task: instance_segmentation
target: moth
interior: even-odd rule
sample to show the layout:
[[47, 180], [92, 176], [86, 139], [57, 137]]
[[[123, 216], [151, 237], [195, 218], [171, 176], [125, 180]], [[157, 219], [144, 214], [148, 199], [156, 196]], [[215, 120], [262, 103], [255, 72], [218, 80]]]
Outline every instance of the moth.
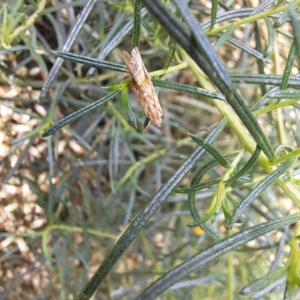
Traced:
[[138, 48], [136, 47], [132, 49], [131, 55], [127, 51], [123, 51], [123, 56], [126, 66], [131, 77], [133, 83], [133, 87], [137, 95], [139, 101], [145, 113], [146, 117], [150, 120], [145, 130], [152, 121], [157, 127], [161, 127], [162, 117], [162, 109], [156, 93], [150, 78], [143, 62]]

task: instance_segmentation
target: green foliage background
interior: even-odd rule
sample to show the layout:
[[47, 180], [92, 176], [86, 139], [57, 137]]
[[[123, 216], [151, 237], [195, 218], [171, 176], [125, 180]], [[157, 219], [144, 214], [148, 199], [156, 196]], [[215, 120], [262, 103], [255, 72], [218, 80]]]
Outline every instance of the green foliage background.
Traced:
[[[294, 299], [298, 296], [299, 276], [299, 213], [300, 204], [299, 173], [300, 136], [298, 60], [300, 56], [300, 35], [298, 18], [298, 2], [265, 1], [258, 5], [252, 2], [208, 2], [173, 0], [98, 1], [94, 0], [53, 3], [45, 1], [20, 1], [1, 3], [1, 95], [3, 142], [2, 186], [0, 203], [1, 231], [1, 299], [15, 299], [22, 295], [24, 299], [156, 299]], [[162, 129], [152, 126], [143, 134], [144, 115], [130, 87], [132, 83], [122, 59], [122, 50], [130, 51], [138, 46], [157, 92], [164, 112]], [[25, 133], [14, 130], [14, 122], [25, 123], [21, 116], [34, 125]], [[11, 118], [4, 119], [6, 109]], [[33, 149], [38, 149], [39, 155], [33, 155]], [[17, 94], [9, 96], [16, 88]]]

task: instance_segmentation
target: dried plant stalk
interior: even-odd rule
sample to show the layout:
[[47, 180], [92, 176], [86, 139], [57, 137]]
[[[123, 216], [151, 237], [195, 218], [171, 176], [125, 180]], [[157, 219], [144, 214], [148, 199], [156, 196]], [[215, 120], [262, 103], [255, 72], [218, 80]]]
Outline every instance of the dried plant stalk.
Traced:
[[162, 109], [156, 93], [150, 78], [143, 62], [138, 48], [136, 47], [132, 49], [131, 55], [127, 52], [123, 50], [123, 57], [128, 70], [133, 82], [133, 87], [136, 93], [140, 103], [147, 117], [150, 121], [147, 126], [152, 122], [158, 127], [161, 127], [162, 118]]

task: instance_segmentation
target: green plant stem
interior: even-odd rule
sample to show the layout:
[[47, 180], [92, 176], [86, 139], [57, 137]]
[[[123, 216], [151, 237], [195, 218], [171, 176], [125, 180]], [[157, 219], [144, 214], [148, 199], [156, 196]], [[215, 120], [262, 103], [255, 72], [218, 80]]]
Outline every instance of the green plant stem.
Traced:
[[185, 62], [178, 65], [170, 67], [166, 69], [163, 69], [155, 71], [149, 73], [149, 76], [152, 77], [161, 76], [172, 72], [177, 71], [184, 69], [186, 69], [188, 67], [188, 63]]
[[[233, 110], [230, 106], [223, 102], [222, 101], [212, 100], [213, 104], [219, 111], [221, 115], [228, 117], [228, 123], [231, 128], [234, 132], [245, 149], [251, 153], [253, 153], [256, 147], [255, 143], [251, 136], [245, 134], [245, 128], [237, 114]], [[216, 91], [212, 85], [209, 81], [205, 80], [205, 77], [203, 73], [196, 63], [180, 48], [180, 51], [183, 58], [188, 64], [190, 69], [194, 74], [198, 81], [200, 86], [210, 91]], [[286, 194], [294, 203], [300, 210], [300, 191], [295, 188], [292, 184], [278, 178], [276, 182]], [[261, 153], [257, 160], [259, 164], [263, 167], [269, 175], [272, 171], [272, 164], [268, 160], [264, 153]], [[292, 157], [299, 155], [298, 149], [288, 155]], [[286, 160], [288, 157], [285, 158], [281, 160]], [[278, 159], [276, 160], [278, 164]]]
[[[228, 121], [231, 128], [234, 131], [244, 148], [251, 153], [253, 153], [256, 147], [256, 145], [254, 141], [249, 135], [245, 135], [245, 128], [240, 119], [231, 107], [225, 103], [220, 101], [212, 100], [214, 105], [223, 116], [228, 116]], [[187, 62], [191, 70], [194, 74], [198, 81], [200, 86], [207, 90], [211, 91], [215, 91], [214, 86], [208, 81], [204, 78], [206, 77], [202, 71], [194, 61], [180, 48], [180, 52], [183, 57]], [[262, 153], [258, 159], [259, 163], [271, 171], [267, 157]]]
[[259, 109], [253, 112], [253, 115], [256, 116], [273, 111], [279, 108], [285, 107], [287, 106], [291, 106], [291, 105], [299, 103], [300, 100], [298, 99], [292, 99], [288, 100], [282, 101], [278, 103], [273, 103]]
[[218, 197], [218, 194], [222, 196], [226, 192], [225, 187], [225, 182], [229, 179], [230, 175], [234, 170], [242, 157], [243, 156], [245, 151], [243, 150], [242, 149], [231, 164], [230, 169], [226, 170], [226, 171], [222, 178], [220, 184], [219, 182], [218, 188], [209, 207], [206, 211], [205, 213], [208, 215], [213, 215], [214, 213], [218, 213], [219, 211], [218, 209], [222, 206], [223, 202], [227, 200], [223, 197]]
[[290, 295], [292, 295], [294, 290], [294, 288], [297, 284], [298, 288], [300, 285], [299, 270], [300, 272], [300, 250], [299, 246], [300, 226], [300, 222], [298, 222], [297, 225], [294, 235], [290, 243], [291, 250], [290, 254], [289, 263], [287, 274], [288, 286], [288, 291]]
[[300, 148], [298, 148], [296, 149], [285, 155], [284, 155], [281, 157], [277, 159], [270, 163], [271, 166], [276, 165], [280, 163], [282, 163], [288, 159], [294, 157], [296, 157], [300, 155]]
[[[216, 34], [224, 31], [232, 24], [234, 24], [235, 27], [253, 22], [258, 21], [264, 18], [277, 13], [285, 11], [287, 9], [288, 5], [284, 5], [286, 6], [282, 6], [265, 11], [255, 15], [252, 15], [248, 17], [241, 19], [235, 22], [231, 23], [227, 25], [221, 26], [215, 29], [211, 30], [206, 30], [205, 33], [207, 35], [216, 35]], [[297, 5], [299, 5], [300, 1], [299, 2], [298, 0]]]

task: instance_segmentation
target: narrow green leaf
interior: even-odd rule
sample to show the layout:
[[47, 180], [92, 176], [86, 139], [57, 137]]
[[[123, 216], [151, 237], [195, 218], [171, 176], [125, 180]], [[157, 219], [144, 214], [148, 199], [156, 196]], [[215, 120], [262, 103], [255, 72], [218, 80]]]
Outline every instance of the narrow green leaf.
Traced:
[[137, 121], [131, 107], [129, 103], [128, 93], [128, 89], [126, 87], [122, 92], [121, 97], [122, 103], [125, 110], [128, 115], [131, 122], [134, 126], [136, 129], [137, 127]]
[[31, 113], [27, 111], [24, 109], [19, 108], [14, 106], [7, 105], [6, 102], [0, 104], [2, 105], [9, 108], [13, 111], [16, 112], [21, 115], [26, 115], [31, 117], [29, 118], [36, 119], [42, 119], [44, 118], [40, 115], [35, 113]]
[[198, 21], [188, 7], [186, 2], [181, 0], [174, 0], [175, 4], [179, 10], [183, 18], [191, 31], [194, 38], [196, 42], [196, 45], [199, 50], [201, 55], [205, 57], [216, 73], [228, 90], [232, 89], [231, 81], [224, 66], [219, 59], [217, 55], [210, 42], [204, 33]]
[[[193, 188], [198, 186], [196, 185], [202, 185], [198, 183], [200, 181], [204, 174], [206, 174], [208, 170], [217, 165], [219, 163], [214, 159], [212, 159], [205, 164], [201, 165], [198, 170], [194, 175], [191, 180], [189, 192], [188, 197], [189, 208], [192, 216], [194, 220], [198, 220], [202, 218], [201, 217], [198, 211], [197, 203], [196, 198], [196, 189]], [[229, 159], [237, 155], [237, 152], [231, 152], [233, 153], [226, 154], [223, 156], [227, 159]], [[200, 224], [202, 229], [204, 229], [206, 225], [204, 224]]]
[[41, 246], [45, 260], [51, 267], [52, 265], [52, 256], [49, 251], [47, 244], [48, 238], [48, 231], [44, 231], [42, 235], [42, 239]]
[[[293, 104], [292, 106], [299, 110], [300, 110], [300, 104]], [[298, 142], [298, 144], [299, 144], [299, 143]]]
[[223, 44], [230, 38], [235, 28], [234, 24], [231, 24], [224, 33], [225, 34], [222, 34], [216, 43], [215, 42], [214, 48], [217, 52]]
[[286, 11], [282, 12], [279, 17], [274, 23], [273, 25], [275, 29], [277, 29], [283, 24], [287, 22], [289, 18], [287, 9]]
[[291, 282], [287, 281], [286, 282], [285, 289], [284, 291], [283, 300], [293, 300], [291, 296], [290, 289], [291, 285], [294, 285]]
[[288, 8], [280, 14], [279, 18], [275, 21], [274, 25], [273, 25], [275, 29], [279, 28], [282, 24], [287, 22], [289, 18], [289, 11], [295, 11], [297, 7], [297, 0], [291, 0], [293, 1], [289, 2]]
[[96, 68], [102, 68], [119, 72], [128, 72], [127, 68], [123, 65], [122, 65], [115, 63], [106, 61], [102, 61], [98, 59], [93, 58], [72, 53], [58, 51], [56, 52], [52, 52], [55, 54], [59, 57], [68, 60], [78, 63], [79, 63], [95, 67]]
[[226, 11], [230, 11], [230, 7], [231, 5], [228, 0], [227, 3], [222, 3], [224, 2], [220, 1], [218, 3], [220, 7], [221, 7]]
[[[163, 185], [155, 195], [133, 221], [125, 231], [111, 250], [106, 258], [96, 272], [83, 289], [78, 296], [76, 300], [87, 300], [91, 298], [122, 255], [141, 230], [155, 212], [167, 198], [171, 192], [175, 189], [178, 184], [182, 179], [194, 166], [205, 153], [205, 149], [199, 146], [183, 164], [182, 164], [168, 181], [167, 183]], [[207, 143], [212, 143], [218, 136], [218, 135], [223, 129], [227, 122], [227, 118], [224, 118], [215, 129], [211, 132], [207, 138]]]
[[96, 101], [71, 114], [60, 120], [56, 123], [53, 125], [42, 134], [43, 137], [46, 137], [52, 134], [64, 126], [78, 118], [104, 104], [116, 96], [121, 92], [119, 91], [115, 91]]
[[277, 86], [275, 87], [270, 90], [260, 99], [249, 109], [253, 112], [264, 106], [268, 103], [270, 99], [269, 94], [270, 94], [274, 92], [279, 90], [279, 87]]
[[202, 189], [207, 188], [211, 186], [220, 182], [222, 178], [213, 178], [215, 179], [208, 180], [208, 181], [193, 185], [192, 185], [189, 187], [182, 188], [178, 188], [173, 192], [183, 194], [193, 191], [197, 191]]
[[148, 126], [151, 121], [146, 115], [143, 123], [143, 131], [147, 131], [146, 130]]
[[255, 200], [256, 200], [259, 195], [270, 185], [280, 176], [285, 172], [292, 166], [295, 161], [295, 157], [287, 160], [278, 167], [274, 172], [269, 175], [254, 188], [250, 193], [240, 204], [236, 210], [231, 220], [232, 224], [236, 222], [237, 220], [242, 214], [247, 206], [248, 206]]
[[212, 0], [211, 16], [211, 21], [210, 30], [212, 30], [215, 24], [216, 20], [217, 13], [218, 7], [218, 0]]
[[[190, 228], [194, 228], [203, 225], [207, 220], [211, 219], [211, 222], [214, 223], [215, 221], [215, 217], [218, 215], [223, 202], [226, 197], [225, 191], [225, 187], [224, 183], [220, 183], [218, 187], [217, 192], [214, 197], [213, 201], [213, 206], [208, 213], [209, 214], [205, 217], [199, 218], [194, 218], [195, 222], [186, 225], [190, 227]], [[197, 215], [197, 217], [201, 215], [197, 212], [195, 212], [195, 208], [197, 211], [198, 209], [194, 202], [193, 203], [189, 203], [190, 210], [193, 217]]]
[[268, 98], [272, 98], [287, 99], [300, 99], [300, 91], [298, 90], [276, 90], [274, 91], [273, 91], [268, 94]]
[[242, 288], [238, 293], [238, 294], [243, 295], [250, 295], [260, 291], [267, 287], [276, 281], [286, 275], [288, 265], [285, 266], [277, 269], [271, 272], [270, 272], [261, 278], [257, 280]]
[[265, 10], [265, 8], [266, 8], [275, 2], [273, 1], [275, 0], [265, 0], [256, 7], [251, 14], [252, 16], [257, 14]]
[[30, 52], [32, 58], [39, 64], [43, 71], [45, 75], [48, 75], [48, 70], [44, 61], [41, 55], [40, 55], [36, 52], [34, 47], [33, 46], [31, 41], [26, 37], [24, 33], [23, 34], [21, 31], [20, 36], [28, 48]]
[[[57, 45], [58, 49], [63, 49], [63, 46], [65, 42], [65, 40], [62, 33], [61, 32], [61, 26], [58, 21], [55, 17], [55, 15], [49, 14], [45, 16], [50, 22], [54, 32], [55, 32], [55, 36], [57, 37]], [[51, 73], [51, 70], [50, 71]]]
[[2, 182], [4, 185], [8, 183], [11, 178], [19, 168], [22, 164], [22, 162], [29, 153], [29, 150], [32, 145], [33, 145], [36, 138], [36, 135], [32, 135], [26, 145], [25, 147], [25, 144], [23, 144], [24, 148], [18, 156], [18, 158], [13, 167], [9, 168], [8, 172], [6, 173], [5, 178], [2, 179]]
[[[273, 50], [274, 46], [275, 38], [275, 31], [272, 23], [268, 17], [265, 17], [264, 20], [266, 24], [268, 32], [268, 43], [267, 47], [264, 51], [264, 57], [268, 57]], [[272, 2], [274, 1], [272, 0], [271, 0]], [[264, 3], [263, 1], [262, 5]]]
[[[255, 22], [254, 23], [254, 29], [255, 45], [255, 49], [260, 52], [263, 53], [262, 37], [258, 21], [257, 21]], [[265, 64], [263, 60], [259, 58], [256, 59], [256, 61], [259, 75], [260, 74], [265, 74]], [[260, 84], [261, 93], [262, 95], [266, 94], [267, 90], [265, 86], [266, 85]]]
[[258, 51], [252, 48], [246, 44], [243, 43], [234, 38], [230, 37], [228, 40], [229, 42], [250, 55], [257, 59], [259, 59], [265, 62], [266, 63], [272, 63], [272, 61], [270, 58], [266, 57], [264, 57], [264, 55]]
[[169, 271], [163, 276], [158, 279], [154, 282], [140, 294], [138, 296], [135, 300], [150, 300], [155, 299], [170, 287], [191, 273], [196, 270], [226, 253], [248, 242], [266, 234], [274, 230], [279, 229], [294, 223], [300, 219], [300, 214], [296, 214], [289, 216], [275, 219], [249, 228], [233, 235], [219, 242], [195, 255], [188, 260]]
[[[200, 165], [196, 173], [194, 174], [190, 184], [190, 188], [191, 187], [197, 184], [207, 172], [207, 171], [211, 169], [219, 163], [213, 158], [206, 163], [202, 165]], [[235, 157], [238, 153], [238, 151], [235, 151], [224, 155], [225, 160], [226, 159], [229, 159]], [[189, 190], [192, 191], [193, 191], [193, 189]]]
[[175, 90], [182, 92], [190, 93], [204, 96], [209, 98], [221, 100], [225, 100], [224, 96], [222, 94], [205, 90], [198, 87], [196, 87], [184, 84], [180, 84], [175, 82], [168, 82], [163, 80], [155, 79], [153, 77], [152, 81], [153, 85], [158, 87]]
[[196, 143], [204, 148], [209, 153], [224, 167], [228, 169], [230, 166], [226, 160], [214, 147], [209, 144], [207, 144], [205, 140], [193, 134], [189, 133], [189, 135]]
[[132, 43], [132, 48], [137, 47], [139, 47], [140, 40], [141, 22], [141, 9], [142, 5], [141, 4], [141, 0], [135, 0], [134, 7], [134, 17]]
[[8, 7], [7, 3], [5, 3], [3, 4], [2, 13], [2, 24], [1, 29], [2, 41], [5, 41], [8, 34], [10, 33], [8, 29], [9, 29], [9, 20]]
[[272, 148], [268, 140], [264, 134], [262, 129], [252, 114], [252, 113], [241, 97], [236, 90], [233, 90], [234, 95], [235, 99], [227, 99], [229, 103], [236, 112], [245, 125], [247, 129], [248, 129], [255, 140], [257, 144], [262, 150], [264, 152], [268, 159], [272, 161], [274, 158], [274, 153]]
[[[119, 32], [123, 30], [124, 22], [128, 19], [128, 15], [127, 11], [119, 10], [118, 10], [117, 14], [114, 15], [114, 20], [111, 20], [112, 26], [109, 26], [109, 30], [107, 32], [107, 28], [102, 28], [103, 33], [100, 34], [104, 37], [103, 38], [99, 44], [89, 53], [91, 57], [94, 57], [95, 53], [99, 53], [101, 54], [106, 47], [108, 45], [112, 42], [119, 33]], [[97, 70], [93, 67], [92, 67], [88, 69], [88, 70], [86, 78], [87, 80], [94, 75], [94, 71]], [[105, 18], [106, 13], [103, 11], [103, 15], [98, 16], [100, 19], [104, 19], [99, 23], [103, 25], [104, 27], [106, 16]], [[97, 57], [99, 60], [103, 60], [106, 58], [104, 57], [101, 59]], [[89, 72], [92, 71], [91, 73]]]
[[[133, 18], [112, 38], [109, 42], [100, 52], [97, 58], [101, 61], [105, 59], [108, 54], [117, 46], [130, 31], [133, 28], [134, 22]], [[88, 70], [87, 75], [87, 79], [89, 79], [94, 73], [96, 69], [92, 67]], [[141, 9], [141, 17], [144, 17], [147, 13], [148, 12], [146, 8]]]
[[126, 79], [122, 82], [115, 85], [109, 86], [102, 86], [101, 88], [105, 89], [103, 90], [112, 91], [110, 92], [115, 91], [121, 91], [131, 86], [132, 82], [133, 81], [129, 78], [127, 79]]
[[[75, 24], [68, 36], [68, 38], [62, 50], [66, 52], [69, 51], [85, 22], [94, 6], [97, 1], [98, 0], [88, 0], [88, 1], [83, 9], [79, 15]], [[63, 62], [63, 59], [59, 58], [57, 58], [49, 73], [48, 77], [44, 84], [40, 93], [39, 100], [41, 101], [45, 96], [47, 92], [54, 80]]]
[[21, 23], [24, 18], [25, 18], [25, 14], [23, 13], [19, 13], [18, 15], [12, 18], [10, 14], [10, 18], [8, 31], [10, 32], [14, 32], [12, 31], [17, 27], [19, 23]]
[[223, 199], [222, 206], [222, 210], [224, 214], [225, 218], [224, 225], [227, 230], [230, 229], [226, 227], [226, 225], [229, 221], [230, 222], [232, 216], [229, 209], [228, 204], [228, 198], [226, 194], [225, 193], [224, 201]]
[[[23, 12], [24, 2], [23, 0], [16, 0], [18, 1], [14, 1], [13, 6], [12, 4], [10, 15], [9, 13], [10, 20], [8, 21], [12, 22], [15, 18], [17, 18], [20, 13], [21, 9]], [[12, 27], [10, 29], [14, 28], [16, 27]], [[9, 26], [11, 25], [9, 24], [8, 24]]]
[[290, 76], [294, 63], [296, 52], [295, 42], [293, 42], [291, 46], [289, 54], [286, 62], [285, 69], [283, 74], [282, 81], [280, 85], [280, 90], [284, 90], [287, 89]]
[[[280, 85], [282, 80], [282, 76], [281, 75], [277, 75], [253, 74], [245, 74], [237, 73], [235, 74], [231, 74], [230, 76], [233, 82], [239, 83], [256, 84], [274, 85], [276, 86]], [[290, 76], [288, 83], [290, 87], [300, 88], [300, 77], [294, 76]]]
[[166, 70], [169, 68], [170, 64], [174, 57], [176, 50], [177, 45], [176, 41], [172, 38], [170, 40], [169, 46], [169, 50], [166, 60], [164, 67], [165, 71]]
[[294, 42], [296, 47], [298, 59], [300, 59], [300, 28], [299, 21], [295, 14], [291, 9], [289, 12], [289, 13], [291, 21], [294, 37]]
[[253, 154], [249, 160], [240, 171], [239, 171], [228, 180], [224, 183], [229, 184], [230, 184], [237, 180], [239, 178], [243, 175], [249, 170], [250, 170], [256, 161], [260, 154], [261, 150], [258, 146], [257, 146]]
[[74, 130], [70, 127], [66, 127], [65, 129], [69, 132], [72, 137], [78, 141], [78, 143], [85, 147], [87, 149], [92, 151], [93, 150], [89, 143], [79, 134], [78, 134], [76, 130]]
[[[196, 219], [195, 218], [195, 222], [188, 224], [186, 225], [190, 228], [200, 227], [204, 225], [204, 223], [207, 223], [205, 222], [211, 219], [213, 224], [214, 222], [214, 217], [213, 219], [214, 213], [213, 209], [207, 216]], [[195, 212], [193, 212], [192, 215], [195, 215]]]
[[[216, 24], [219, 23], [230, 20], [234, 19], [243, 18], [249, 17], [254, 10], [254, 8], [239, 8], [239, 9], [227, 11], [225, 11], [222, 13], [217, 15]], [[202, 23], [201, 26], [203, 30], [206, 30], [210, 28], [211, 19], [208, 19]]]
[[[261, 299], [265, 298], [264, 296], [268, 295], [268, 294], [276, 289], [276, 287], [281, 287], [282, 285], [283, 284], [287, 282], [286, 277], [287, 276], [282, 276], [282, 277], [271, 283], [269, 284], [271, 285], [267, 286], [261, 290], [251, 295], [251, 299], [255, 300], [256, 299]], [[286, 299], [283, 295], [283, 300]]]
[[81, 6], [85, 4], [85, 1], [79, 0], [75, 0], [75, 1], [64, 3], [58, 4], [54, 6], [50, 6], [46, 8], [41, 12], [40, 11], [39, 16], [43, 16], [47, 14], [63, 10], [64, 9], [71, 9], [77, 6]]
[[235, 180], [238, 182], [245, 183], [249, 183], [253, 182], [253, 175], [251, 174], [246, 174], [241, 176], [237, 179]]

